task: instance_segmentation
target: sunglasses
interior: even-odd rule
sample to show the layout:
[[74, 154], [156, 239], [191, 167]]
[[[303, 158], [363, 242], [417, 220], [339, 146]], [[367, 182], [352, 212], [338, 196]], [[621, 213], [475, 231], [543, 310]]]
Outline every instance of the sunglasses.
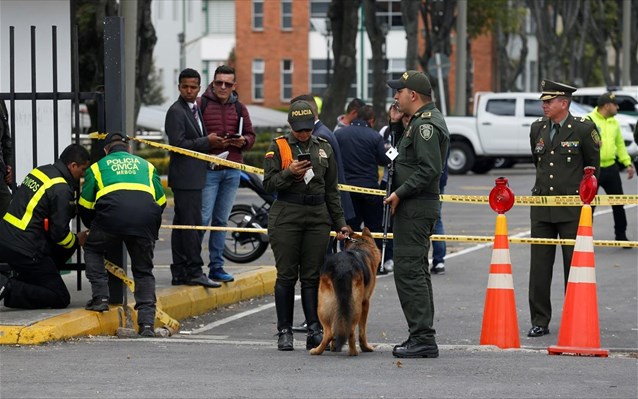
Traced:
[[212, 83], [216, 86], [214, 87], [223, 88], [232, 88], [235, 84], [235, 82], [228, 82], [217, 80], [216, 80]]

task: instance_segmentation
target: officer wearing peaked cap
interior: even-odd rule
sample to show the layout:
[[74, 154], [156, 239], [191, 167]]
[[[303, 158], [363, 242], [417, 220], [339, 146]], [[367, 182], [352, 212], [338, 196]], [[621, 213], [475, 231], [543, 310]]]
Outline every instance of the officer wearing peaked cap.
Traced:
[[446, 157], [449, 141], [449, 133], [443, 117], [432, 101], [430, 81], [422, 71], [406, 71], [400, 79], [387, 81], [388, 86], [396, 90], [394, 97], [401, 111], [412, 116], [405, 132], [396, 138], [398, 155], [394, 160], [395, 168], [392, 192], [384, 202], [390, 206], [393, 214], [394, 244], [394, 278], [402, 308], [409, 328], [408, 340], [393, 348], [393, 356], [401, 358], [435, 358], [439, 353], [433, 326], [434, 306], [432, 286], [427, 255], [435, 224], [440, 212], [439, 183]]
[[[297, 101], [290, 106], [288, 118], [292, 133], [274, 139], [265, 155], [264, 166], [264, 190], [277, 193], [277, 199], [269, 210], [268, 233], [276, 264], [277, 274], [275, 285], [275, 299], [277, 318], [278, 349], [284, 351], [293, 350], [292, 320], [293, 322], [295, 287], [297, 280], [301, 282], [301, 302], [307, 324], [306, 350], [312, 349], [321, 343], [323, 336], [317, 312], [320, 269], [323, 263], [330, 236], [331, 227], [341, 232], [346, 226], [337, 185], [337, 165], [334, 152], [327, 140], [311, 135], [316, 120], [309, 102]], [[343, 235], [339, 233], [338, 238], [343, 239]]]
[[[595, 166], [597, 175], [600, 165], [600, 158], [599, 154], [600, 138], [595, 126], [589, 119], [572, 116], [569, 111], [572, 93], [576, 91], [575, 87], [543, 79], [541, 86], [542, 93], [540, 98], [545, 117], [540, 118], [531, 125], [530, 145], [536, 170], [536, 178], [531, 195], [540, 196], [578, 195], [579, 186], [587, 166]], [[531, 245], [529, 299], [532, 328], [528, 332], [528, 337], [536, 337], [548, 334], [552, 311], [550, 296], [550, 292], [556, 249], [555, 245]], [[533, 206], [531, 210], [531, 237], [536, 238], [548, 238], [575, 239], [577, 231], [581, 207], [541, 207]], [[568, 279], [574, 247], [565, 244], [562, 248], [565, 287]]]

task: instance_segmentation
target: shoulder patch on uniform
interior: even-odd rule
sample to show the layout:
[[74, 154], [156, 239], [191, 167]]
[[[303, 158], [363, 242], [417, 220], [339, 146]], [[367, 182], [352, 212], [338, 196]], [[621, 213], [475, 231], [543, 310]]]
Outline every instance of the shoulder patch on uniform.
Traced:
[[421, 113], [421, 118], [426, 119], [427, 119], [431, 118], [432, 114], [431, 112], [425, 112]]
[[591, 136], [595, 144], [599, 147], [600, 147], [601, 139], [599, 134], [597, 130], [593, 130], [591, 133]]
[[320, 148], [318, 153], [321, 158], [326, 158], [328, 157], [324, 149], [322, 148]]
[[419, 133], [422, 138], [427, 141], [428, 141], [432, 138], [433, 134], [433, 126], [429, 124], [424, 124], [419, 127]]
[[327, 142], [329, 141], [325, 139], [317, 136], [315, 136], [319, 142], [329, 143]]
[[265, 154], [265, 159], [270, 159], [274, 157], [274, 151], [270, 151]]

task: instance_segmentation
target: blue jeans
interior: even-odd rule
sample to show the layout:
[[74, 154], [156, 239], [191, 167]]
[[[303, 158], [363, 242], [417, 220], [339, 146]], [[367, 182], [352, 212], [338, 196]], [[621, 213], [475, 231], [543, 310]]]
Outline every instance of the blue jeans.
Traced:
[[[235, 200], [240, 178], [240, 170], [236, 169], [224, 169], [215, 171], [207, 170], [206, 184], [202, 192], [202, 225], [223, 227], [227, 226], [227, 222]], [[209, 267], [211, 271], [223, 269], [224, 261], [222, 256], [224, 248], [226, 232], [222, 231], [210, 231], [209, 240]], [[203, 240], [205, 232], [201, 231], [199, 240]]]
[[[446, 241], [432, 241], [433, 253], [433, 265], [440, 263], [444, 263], [444, 259], [446, 254]], [[433, 234], [441, 235], [445, 234], [441, 216], [443, 215], [441, 210], [435, 224]], [[442, 208], [442, 201], [441, 206]]]

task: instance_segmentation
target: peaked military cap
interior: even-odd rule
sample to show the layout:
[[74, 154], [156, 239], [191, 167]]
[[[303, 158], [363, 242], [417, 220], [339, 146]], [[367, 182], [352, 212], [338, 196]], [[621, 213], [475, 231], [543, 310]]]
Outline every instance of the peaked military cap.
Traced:
[[423, 72], [412, 70], [403, 73], [400, 79], [396, 80], [389, 80], [387, 83], [388, 86], [393, 89], [398, 90], [406, 88], [428, 96], [431, 95], [431, 85], [429, 80]]
[[608, 103], [617, 104], [617, 102], [614, 94], [610, 92], [608, 92], [603, 94], [598, 98], [597, 102], [597, 106], [601, 106], [606, 104]]
[[541, 89], [542, 93], [540, 99], [543, 101], [552, 99], [561, 96], [567, 97], [571, 97], [572, 93], [576, 91], [576, 88], [568, 85], [548, 80], [543, 80], [541, 83]]

